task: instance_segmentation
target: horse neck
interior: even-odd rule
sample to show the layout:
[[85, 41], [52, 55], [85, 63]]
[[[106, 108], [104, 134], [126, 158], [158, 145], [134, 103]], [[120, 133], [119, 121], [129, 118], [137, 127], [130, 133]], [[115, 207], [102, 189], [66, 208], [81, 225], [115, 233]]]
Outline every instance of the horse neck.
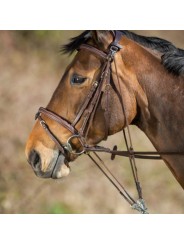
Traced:
[[[184, 118], [183, 114], [184, 94], [184, 79], [181, 77], [177, 77], [171, 74], [169, 74], [160, 62], [160, 60], [154, 56], [148, 55], [144, 61], [145, 56], [141, 59], [143, 64], [147, 64], [144, 66], [136, 72], [137, 78], [140, 84], [145, 92], [148, 102], [148, 109], [150, 116], [149, 118], [141, 117], [140, 118], [137, 123], [138, 127], [146, 134], [153, 144], [158, 151], [165, 151], [167, 152], [180, 151], [184, 152], [184, 141], [183, 137], [184, 133]], [[162, 157], [172, 172], [175, 177], [184, 189], [184, 157], [180, 156], [164, 156]]]

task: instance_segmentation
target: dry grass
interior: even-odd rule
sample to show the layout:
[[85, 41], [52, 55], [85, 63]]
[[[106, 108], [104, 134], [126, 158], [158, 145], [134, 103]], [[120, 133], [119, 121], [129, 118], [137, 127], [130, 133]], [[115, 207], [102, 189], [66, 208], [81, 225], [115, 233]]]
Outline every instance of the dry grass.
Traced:
[[[47, 104], [62, 75], [65, 68], [70, 59], [68, 57], [59, 55], [58, 50], [59, 44], [66, 42], [69, 36], [76, 35], [71, 32], [55, 32], [49, 33], [48, 37], [54, 35], [55, 38], [49, 38], [46, 40], [42, 37], [44, 45], [40, 46], [32, 41], [29, 35], [24, 40], [19, 38], [16, 32], [10, 32], [0, 31], [0, 38], [0, 106], [1, 123], [0, 132], [0, 213], [134, 213], [106, 179], [85, 156], [79, 158], [76, 162], [71, 164], [72, 170], [70, 176], [65, 179], [57, 181], [38, 179], [34, 174], [26, 161], [24, 153], [25, 143], [34, 122], [34, 115], [39, 106]], [[137, 163], [145, 199], [151, 213], [184, 213], [184, 194], [182, 189], [176, 181], [162, 161], [158, 162], [146, 161], [138, 161]], [[118, 158], [113, 162], [109, 161], [108, 165], [122, 181], [129, 191], [135, 195], [135, 188], [132, 181], [130, 171], [127, 160]], [[159, 36], [172, 41], [178, 46], [183, 48], [184, 36], [182, 31], [145, 31], [140, 33]], [[132, 127], [132, 133], [134, 140], [134, 145], [136, 149], [148, 150], [153, 148], [151, 144], [144, 134], [134, 127]], [[121, 147], [121, 133], [110, 138], [106, 145], [113, 146], [116, 142]], [[104, 160], [109, 158], [104, 155]]]

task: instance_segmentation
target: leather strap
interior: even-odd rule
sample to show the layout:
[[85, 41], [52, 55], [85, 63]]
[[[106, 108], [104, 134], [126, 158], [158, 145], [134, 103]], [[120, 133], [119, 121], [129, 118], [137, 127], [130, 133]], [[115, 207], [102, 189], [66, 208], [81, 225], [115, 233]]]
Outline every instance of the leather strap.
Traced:
[[79, 47], [79, 51], [81, 49], [85, 49], [99, 56], [105, 60], [107, 59], [108, 56], [109, 55], [104, 52], [98, 49], [93, 46], [87, 44], [83, 44]]
[[56, 137], [54, 134], [53, 136], [53, 134], [46, 123], [45, 122], [39, 114], [37, 117], [39, 120], [41, 125], [46, 132], [49, 136], [55, 143], [60, 151], [65, 157], [66, 159], [67, 155], [66, 157], [66, 150], [65, 152], [64, 148], [60, 142]]
[[[109, 105], [110, 95], [110, 86], [111, 88], [110, 81], [110, 67], [111, 63], [110, 59], [107, 63], [107, 64], [106, 68], [104, 72], [104, 76], [103, 80], [104, 79], [102, 91], [104, 92], [104, 98], [105, 102], [104, 109], [105, 125], [105, 140], [106, 140], [109, 134], [109, 128], [110, 114], [109, 110], [110, 104]], [[103, 109], [103, 104], [102, 107]]]
[[85, 119], [83, 125], [83, 126], [79, 132], [85, 137], [87, 137], [90, 128], [91, 128], [97, 108], [99, 104], [100, 100], [102, 96], [104, 83], [105, 79], [105, 75], [107, 64], [108, 63], [105, 63], [102, 69], [101, 77], [99, 81], [99, 85], [97, 90], [96, 91], [87, 110], [88, 113], [86, 114]]
[[130, 157], [134, 157], [138, 159], [146, 159], [159, 160], [163, 159], [161, 157], [161, 155], [172, 155], [170, 156], [179, 155], [184, 156], [184, 152], [158, 152], [150, 151], [146, 152], [142, 151], [125, 151], [111, 150], [108, 148], [103, 147], [99, 146], [92, 147], [88, 146], [85, 146], [85, 151], [88, 152], [102, 152], [112, 154], [112, 158], [110, 159], [114, 160], [114, 158], [117, 154], [117, 156]]
[[112, 47], [112, 46], [117, 48], [119, 52], [119, 50], [123, 47], [119, 44], [119, 42], [122, 37], [122, 33], [121, 32], [116, 30], [115, 32], [114, 30], [114, 36], [115, 36], [114, 40], [111, 44], [110, 46]]
[[77, 130], [65, 119], [55, 113], [52, 112], [47, 109], [46, 109], [42, 107], [40, 107], [38, 111], [38, 116], [40, 113], [45, 115], [51, 119], [57, 122], [63, 126], [67, 129], [73, 134], [77, 134]]
[[85, 110], [89, 104], [91, 100], [93, 95], [94, 95], [94, 93], [98, 86], [99, 85], [97, 81], [95, 81], [92, 86], [86, 98], [86, 99], [82, 105], [81, 109], [78, 111], [80, 112], [78, 112], [76, 117], [71, 125], [74, 127], [75, 127], [75, 126], [78, 122], [83, 114]]

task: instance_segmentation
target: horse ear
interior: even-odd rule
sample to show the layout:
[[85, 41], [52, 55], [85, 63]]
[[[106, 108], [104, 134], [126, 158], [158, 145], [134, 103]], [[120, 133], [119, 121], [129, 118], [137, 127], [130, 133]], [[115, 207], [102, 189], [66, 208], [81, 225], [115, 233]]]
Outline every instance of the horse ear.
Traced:
[[91, 31], [91, 34], [92, 38], [96, 44], [101, 46], [102, 45], [108, 45], [111, 41], [112, 43], [112, 35], [110, 31], [96, 30], [98, 31]]

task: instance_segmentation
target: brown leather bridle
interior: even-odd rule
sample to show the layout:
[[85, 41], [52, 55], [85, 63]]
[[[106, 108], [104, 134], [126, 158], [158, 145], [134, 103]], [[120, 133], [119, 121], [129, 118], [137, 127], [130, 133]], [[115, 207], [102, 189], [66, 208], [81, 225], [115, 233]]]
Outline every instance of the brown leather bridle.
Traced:
[[[121, 37], [121, 33], [117, 31], [115, 34], [115, 39], [113, 43], [111, 43], [108, 54], [90, 45], [86, 44], [82, 44], [78, 50], [84, 49], [92, 52], [104, 60], [104, 62], [99, 79], [93, 83], [89, 92], [85, 100], [75, 118], [72, 123], [68, 122], [66, 119], [47, 109], [40, 107], [36, 115], [35, 119], [39, 119], [41, 125], [46, 131], [56, 144], [63, 155], [66, 150], [70, 153], [76, 154], [80, 154], [84, 153], [89, 146], [86, 145], [86, 138], [94, 118], [96, 110], [99, 104], [103, 92], [106, 98], [105, 109], [105, 113], [104, 113], [106, 129], [105, 132], [105, 140], [108, 136], [109, 114], [109, 100], [110, 76], [111, 63], [113, 60], [115, 53], [119, 51], [121, 47], [118, 43]], [[50, 130], [46, 122], [42, 119], [41, 114], [42, 114], [55, 121], [64, 127], [72, 133], [72, 135], [67, 141], [65, 145], [61, 144], [57, 138]], [[70, 143], [73, 138], [78, 138], [80, 142], [83, 149], [79, 152], [74, 151]], [[79, 121], [83, 116], [83, 122], [81, 127], [78, 131], [76, 128], [76, 125]]]
[[[138, 178], [137, 169], [135, 161], [135, 158], [160, 160], [161, 159], [160, 155], [184, 155], [184, 152], [135, 152], [133, 148], [128, 122], [125, 111], [123, 101], [121, 98], [120, 101], [125, 118], [125, 125], [128, 131], [128, 140], [124, 129], [123, 132], [127, 150], [128, 151], [118, 151], [116, 146], [111, 150], [107, 148], [99, 146], [89, 146], [86, 141], [90, 127], [91, 127], [97, 108], [101, 100], [102, 94], [105, 98], [104, 118], [105, 118], [105, 140], [108, 136], [109, 118], [109, 101], [111, 82], [110, 76], [111, 72], [111, 63], [114, 62], [116, 71], [117, 80], [119, 84], [119, 79], [117, 71], [117, 67], [114, 56], [123, 47], [119, 44], [122, 34], [118, 31], [114, 31], [114, 41], [110, 45], [107, 53], [87, 44], [82, 44], [79, 49], [79, 50], [83, 49], [91, 52], [103, 59], [104, 61], [99, 79], [93, 83], [85, 100], [72, 123], [66, 119], [47, 109], [40, 107], [35, 118], [39, 120], [41, 125], [49, 136], [56, 144], [61, 154], [64, 154], [66, 161], [69, 154], [75, 154], [80, 155], [86, 152], [90, 158], [105, 175], [114, 186], [132, 207], [141, 213], [148, 213], [142, 195], [142, 190]], [[101, 159], [97, 154], [97, 152], [103, 152], [112, 154], [111, 157], [113, 161], [116, 155], [127, 157], [129, 158], [135, 183], [139, 198], [136, 202], [128, 193], [125, 189], [105, 165]], [[52, 132], [47, 124], [40, 115], [44, 115], [60, 124], [69, 131], [71, 135], [65, 144], [62, 144], [56, 136]], [[79, 140], [81, 146], [79, 152], [73, 148], [72, 141], [74, 138]], [[97, 161], [88, 153], [93, 152], [104, 168], [102, 168]], [[77, 124], [82, 117], [83, 123], [79, 130], [75, 129]]]

